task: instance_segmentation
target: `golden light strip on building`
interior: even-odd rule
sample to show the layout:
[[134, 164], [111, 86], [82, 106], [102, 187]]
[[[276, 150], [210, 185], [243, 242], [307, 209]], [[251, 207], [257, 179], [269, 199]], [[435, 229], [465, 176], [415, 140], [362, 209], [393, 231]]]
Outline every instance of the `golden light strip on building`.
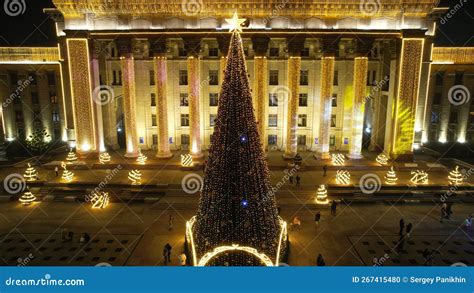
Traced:
[[434, 47], [432, 54], [432, 62], [435, 64], [474, 64], [474, 47]]
[[0, 64], [59, 64], [59, 53], [57, 47], [0, 47]]

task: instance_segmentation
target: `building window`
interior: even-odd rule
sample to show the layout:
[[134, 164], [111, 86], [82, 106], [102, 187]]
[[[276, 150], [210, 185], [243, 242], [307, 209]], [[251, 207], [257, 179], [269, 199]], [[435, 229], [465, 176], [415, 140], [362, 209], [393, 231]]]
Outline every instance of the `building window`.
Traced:
[[58, 99], [55, 93], [50, 93], [50, 103], [52, 104], [56, 104], [58, 103]]
[[214, 47], [210, 48], [209, 49], [209, 57], [218, 57], [218, 48]]
[[157, 118], [156, 114], [152, 114], [152, 119], [151, 117], [152, 121], [152, 126], [157, 126]]
[[273, 93], [269, 94], [269, 106], [272, 107], [277, 107], [278, 105], [278, 98], [277, 93]]
[[337, 107], [337, 94], [333, 94], [331, 99], [331, 103], [332, 107]]
[[307, 125], [307, 115], [305, 114], [299, 114], [298, 117], [298, 127], [306, 127]]
[[215, 122], [217, 115], [215, 114], [210, 114], [210, 127], [214, 127], [215, 126]]
[[52, 121], [54, 122], [58, 122], [60, 121], [60, 117], [58, 112], [56, 111], [52, 111]]
[[117, 73], [114, 69], [112, 72], [113, 79], [112, 84], [113, 85], [117, 85]]
[[179, 85], [188, 85], [188, 74], [187, 70], [180, 70], [179, 73]]
[[304, 93], [300, 93], [302, 94], [299, 94], [299, 106], [302, 107], [307, 107], [308, 103], [308, 94]]
[[185, 57], [187, 56], [187, 52], [184, 47], [180, 47], [178, 50], [178, 53], [179, 57]]
[[184, 145], [189, 145], [190, 143], [190, 136], [187, 134], [182, 134], [181, 137], [181, 144]]
[[435, 124], [439, 122], [439, 113], [435, 112], [432, 112], [431, 115], [431, 123], [434, 123]]
[[273, 135], [268, 135], [268, 145], [276, 145], [277, 143], [277, 135], [275, 135], [271, 134]]
[[441, 93], [435, 93], [433, 97], [433, 105], [439, 105], [441, 100]]
[[277, 127], [277, 120], [278, 122], [277, 114], [269, 114], [268, 122], [268, 126], [271, 127]]
[[48, 85], [52, 86], [56, 85], [55, 73], [53, 72], [49, 72], [47, 75]]
[[218, 71], [216, 70], [209, 70], [209, 85], [218, 85]]
[[334, 115], [331, 115], [330, 127], [336, 127], [336, 115], [332, 114]]
[[28, 78], [31, 82], [32, 85], [36, 85], [37, 83], [36, 74], [34, 73], [28, 73]]
[[33, 105], [38, 105], [39, 103], [39, 97], [37, 92], [31, 92], [31, 100]]
[[335, 146], [335, 135], [330, 135], [330, 146]]
[[151, 102], [151, 106], [156, 106], [156, 95], [155, 93], [151, 93], [150, 96], [151, 101], [149, 102]]
[[186, 93], [180, 93], [180, 106], [183, 107], [188, 107], [189, 105], [188, 94]]
[[118, 85], [122, 85], [122, 72], [120, 69], [118, 72]]
[[149, 78], [150, 78], [149, 82], [151, 86], [154, 85], [155, 85], [155, 74], [154, 70], [150, 70], [149, 73]]
[[279, 84], [278, 77], [278, 70], [270, 70], [269, 83], [269, 85], [277, 85]]
[[310, 52], [309, 48], [306, 47], [302, 49], [301, 52], [301, 57], [308, 57], [310, 56]]
[[11, 73], [10, 76], [10, 81], [11, 85], [16, 86], [18, 86], [18, 75], [15, 73]]
[[279, 48], [277, 47], [271, 47], [270, 50], [270, 57], [279, 57]]
[[23, 122], [23, 115], [22, 111], [18, 110], [16, 111], [15, 112], [16, 122]]
[[158, 143], [158, 136], [157, 134], [153, 134], [152, 137], [152, 143], [153, 145], [157, 145]]
[[186, 127], [189, 126], [189, 114], [181, 114], [181, 125], [182, 127]]
[[212, 107], [218, 106], [218, 94], [216, 93], [210, 93], [209, 96], [209, 106], [213, 106]]
[[463, 72], [456, 72], [455, 75], [455, 80], [454, 84], [457, 85], [462, 85], [463, 83], [463, 74], [464, 76]]
[[442, 72], [437, 72], [436, 74], [435, 85], [437, 86], [441, 86], [443, 85], [443, 81], [444, 73]]
[[300, 73], [300, 85], [305, 86], [309, 85], [308, 84], [308, 74], [309, 74], [307, 70], [301, 70]]
[[338, 85], [338, 71], [336, 71], [338, 70], [334, 71], [334, 76], [333, 85], [336, 86]]
[[298, 135], [297, 140], [297, 145], [302, 146], [306, 145], [306, 135]]
[[455, 124], [458, 123], [458, 113], [456, 112], [451, 112], [450, 116], [449, 121], [451, 124]]

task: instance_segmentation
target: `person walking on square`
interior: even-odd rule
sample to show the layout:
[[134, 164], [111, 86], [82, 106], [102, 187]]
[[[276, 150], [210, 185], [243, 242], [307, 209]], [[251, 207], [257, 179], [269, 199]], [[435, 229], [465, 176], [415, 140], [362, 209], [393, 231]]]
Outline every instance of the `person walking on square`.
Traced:
[[448, 203], [446, 206], [446, 219], [449, 220], [450, 220], [451, 216], [453, 212], [452, 211], [452, 203]]
[[467, 230], [471, 230], [473, 217], [472, 215], [473, 214], [469, 215], [466, 219], [464, 223], [464, 225], [466, 229]]
[[171, 256], [172, 246], [168, 243], [166, 244], [167, 248], [167, 261], [170, 262], [171, 262]]
[[174, 219], [171, 213], [169, 216], [169, 225], [168, 229], [170, 232], [173, 228], [173, 223]]
[[163, 262], [165, 266], [167, 265], [168, 261], [167, 254], [168, 256], [168, 250], [167, 245], [170, 245], [167, 243], [163, 248], [163, 260], [164, 258]]
[[289, 178], [289, 182], [292, 186], [293, 184], [293, 175], [290, 175]]
[[317, 266], [325, 266], [325, 262], [321, 254], [319, 254], [317, 258]]
[[333, 200], [331, 204], [331, 215], [335, 215], [334, 216], [336, 215], [337, 204], [335, 200]]
[[409, 238], [411, 234], [412, 228], [413, 227], [412, 223], [408, 223], [406, 227], [406, 234], [407, 238]]
[[327, 169], [328, 168], [327, 165], [324, 165], [323, 168], [323, 177], [326, 177]]
[[396, 251], [399, 253], [403, 252], [404, 244], [405, 240], [405, 236], [402, 232], [402, 234], [400, 234], [400, 237], [398, 242], [396, 246]]
[[447, 211], [447, 207], [446, 203], [443, 203], [443, 204], [441, 208], [441, 214], [440, 223], [443, 223], [443, 221], [446, 217]]
[[56, 165], [54, 171], [55, 169], [55, 176], [58, 177], [59, 173], [58, 165], [57, 167]]
[[178, 259], [181, 266], [186, 266], [186, 260], [187, 258], [185, 253], [184, 252], [178, 256]]
[[319, 210], [315, 215], [315, 227], [318, 228], [319, 226], [319, 222], [321, 218], [321, 215]]
[[405, 223], [403, 218], [401, 218], [399, 222], [399, 227], [400, 227], [399, 231], [399, 235], [402, 235], [403, 233], [403, 231], [405, 227]]
[[300, 185], [300, 181], [301, 179], [299, 175], [297, 173], [296, 178], [296, 186], [299, 187]]
[[293, 230], [298, 230], [299, 232], [301, 224], [301, 219], [300, 221], [299, 217], [296, 216], [293, 218], [292, 225]]

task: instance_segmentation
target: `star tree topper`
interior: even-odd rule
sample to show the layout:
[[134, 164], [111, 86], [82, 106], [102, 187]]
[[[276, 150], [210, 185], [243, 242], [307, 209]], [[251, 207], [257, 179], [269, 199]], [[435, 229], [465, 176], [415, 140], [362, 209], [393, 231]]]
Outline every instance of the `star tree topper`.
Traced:
[[226, 21], [229, 25], [229, 31], [232, 32], [236, 31], [238, 32], [242, 32], [242, 24], [247, 20], [238, 18], [237, 12], [234, 12], [233, 17], [229, 19], [225, 19]]

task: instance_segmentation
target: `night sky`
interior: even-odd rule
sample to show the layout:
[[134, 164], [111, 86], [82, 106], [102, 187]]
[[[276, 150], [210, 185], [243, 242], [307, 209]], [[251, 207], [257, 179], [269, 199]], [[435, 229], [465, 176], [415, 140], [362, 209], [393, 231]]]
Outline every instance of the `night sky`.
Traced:
[[[1, 26], [0, 33], [0, 46], [54, 46], [57, 44], [55, 34], [54, 23], [47, 15], [42, 12], [43, 8], [54, 7], [51, 0], [26, 0], [26, 12], [22, 15], [11, 17], [6, 14], [2, 6], [0, 10], [0, 22]], [[452, 8], [455, 4], [462, 3], [462, 9], [456, 12], [453, 17], [444, 24], [439, 23], [436, 42], [436, 46], [474, 46], [474, 0], [442, 0], [440, 6], [448, 6]]]

